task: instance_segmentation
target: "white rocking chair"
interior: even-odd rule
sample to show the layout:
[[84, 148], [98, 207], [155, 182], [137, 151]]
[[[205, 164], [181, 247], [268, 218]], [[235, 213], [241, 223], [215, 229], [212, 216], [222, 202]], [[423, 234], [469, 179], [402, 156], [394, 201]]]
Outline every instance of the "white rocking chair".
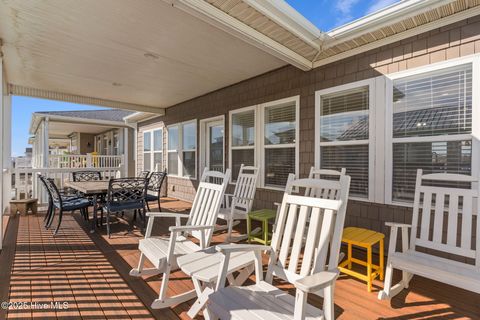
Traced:
[[[251, 319], [311, 319], [315, 318], [334, 319], [334, 283], [339, 273], [337, 267], [350, 183], [350, 176], [341, 176], [339, 181], [332, 181], [308, 179], [302, 179], [291, 182], [288, 186], [281, 205], [277, 228], [274, 233], [271, 246], [257, 245], [219, 245], [216, 249], [224, 254], [224, 259], [221, 265], [215, 291], [211, 290], [208, 298], [206, 314], [209, 318], [253, 320]], [[255, 264], [256, 284], [244, 287], [234, 286], [225, 287], [226, 273], [231, 255], [243, 251], [253, 251], [255, 255]], [[292, 195], [288, 191], [292, 186], [319, 189], [326, 187], [340, 191], [339, 200], [322, 199], [304, 196]], [[296, 298], [272, 285], [274, 275], [296, 286]], [[322, 294], [324, 298], [323, 311], [307, 303], [308, 293]], [[262, 261], [261, 252], [266, 250], [271, 254], [265, 280], [263, 280]], [[305, 246], [303, 237], [305, 230], [308, 238]]]
[[[407, 287], [414, 274], [468, 290], [480, 294], [480, 221], [478, 211], [480, 207], [480, 191], [478, 187], [479, 180], [470, 176], [455, 174], [432, 174], [422, 175], [422, 170], [418, 170], [417, 175], [412, 221], [412, 225], [397, 223], [386, 223], [391, 229], [388, 258], [385, 278], [384, 289], [378, 295], [378, 299], [390, 299]], [[402, 270], [402, 280], [397, 284], [392, 286], [393, 269]], [[400, 228], [402, 239], [402, 252], [396, 251], [397, 237]], [[471, 184], [471, 188], [445, 187], [445, 182], [449, 185], [460, 183]], [[446, 258], [446, 254], [463, 257], [463, 262]], [[436, 252], [445, 253], [441, 256], [418, 249], [420, 248], [432, 249]], [[443, 187], [421, 184], [424, 180], [430, 181]], [[472, 230], [476, 230], [476, 244], [472, 235]], [[411, 228], [410, 243], [408, 237], [408, 228]]]
[[[222, 175], [223, 180], [221, 184], [200, 182], [192, 206], [190, 214], [170, 213], [164, 212], [150, 212], [146, 214], [149, 218], [145, 238], [139, 241], [139, 249], [141, 252], [138, 268], [130, 271], [130, 276], [154, 275], [159, 273], [163, 273], [162, 282], [158, 299], [154, 300], [151, 306], [154, 309], [166, 308], [189, 300], [196, 296], [195, 289], [172, 297], [167, 297], [167, 291], [170, 273], [172, 271], [178, 269], [177, 258], [183, 255], [201, 250], [209, 246], [217, 217], [230, 176], [230, 169], [223, 174], [218, 172], [214, 174], [219, 179]], [[176, 226], [169, 227], [170, 237], [153, 237], [151, 234], [155, 218], [162, 218], [165, 217], [172, 217], [176, 218]], [[151, 261], [155, 268], [144, 269], [145, 258]], [[187, 237], [189, 235], [199, 240], [200, 245], [196, 244]], [[189, 219], [183, 227], [180, 222], [181, 218]], [[203, 174], [210, 174], [206, 170]]]
[[228, 229], [227, 236], [227, 241], [229, 242], [242, 240], [247, 238], [247, 235], [243, 235], [232, 238], [231, 234], [232, 232], [233, 226], [238, 225], [241, 219], [246, 220], [252, 208], [255, 195], [258, 176], [259, 171], [258, 168], [251, 166], [245, 166], [242, 164], [240, 168], [239, 173], [233, 194], [225, 194], [224, 208], [220, 209], [218, 216], [219, 219], [226, 220], [227, 224], [226, 228], [219, 227], [215, 230], [221, 230]]

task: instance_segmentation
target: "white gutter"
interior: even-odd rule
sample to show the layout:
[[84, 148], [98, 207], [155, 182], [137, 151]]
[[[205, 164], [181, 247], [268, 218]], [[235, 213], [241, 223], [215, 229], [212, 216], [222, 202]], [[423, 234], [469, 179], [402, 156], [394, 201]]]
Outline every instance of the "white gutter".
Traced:
[[255, 9], [270, 19], [314, 48], [320, 51], [320, 45], [324, 38], [325, 34], [323, 33], [314, 25], [286, 2], [282, 0], [244, 0], [242, 1]]
[[141, 121], [145, 121], [162, 115], [164, 114], [156, 114], [141, 112], [135, 112], [123, 118], [124, 122], [128, 125], [140, 122]]
[[324, 49], [335, 46], [340, 43], [348, 41], [370, 32], [378, 30], [386, 26], [394, 25], [394, 24], [413, 16], [415, 16], [453, 2], [452, 0], [404, 0], [380, 10], [327, 32], [328, 38], [332, 40], [326, 40]]

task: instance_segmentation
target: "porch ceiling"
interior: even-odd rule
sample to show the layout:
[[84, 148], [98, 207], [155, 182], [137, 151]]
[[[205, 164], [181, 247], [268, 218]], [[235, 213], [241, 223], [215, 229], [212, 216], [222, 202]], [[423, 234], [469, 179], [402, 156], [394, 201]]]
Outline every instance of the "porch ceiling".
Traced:
[[124, 108], [142, 111], [154, 111], [169, 106], [283, 66], [285, 62], [236, 37], [173, 6], [165, 1], [153, 0], [130, 1], [126, 0], [71, 0], [21, 1], [1, 0], [0, 5], [0, 37], [3, 41], [3, 50], [7, 79], [13, 89], [32, 88], [49, 93], [48, 97], [54, 97], [56, 92], [69, 94], [73, 97], [92, 97], [108, 101], [130, 103]]

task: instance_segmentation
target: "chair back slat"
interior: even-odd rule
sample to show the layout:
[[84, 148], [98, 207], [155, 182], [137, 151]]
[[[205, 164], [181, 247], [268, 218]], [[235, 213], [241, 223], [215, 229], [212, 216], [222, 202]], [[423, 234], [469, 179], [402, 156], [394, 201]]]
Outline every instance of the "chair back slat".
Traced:
[[102, 175], [100, 171], [75, 171], [77, 172], [72, 172], [73, 181], [77, 182], [92, 181], [97, 181], [102, 180]]
[[[266, 277], [266, 281], [272, 281], [273, 276], [279, 277], [286, 281], [292, 282], [301, 277], [312, 274], [316, 270], [324, 270], [327, 266], [327, 255], [335, 256], [336, 260], [329, 260], [328, 268], [334, 270], [338, 264], [338, 252], [340, 248], [341, 231], [343, 226], [350, 182], [350, 177], [342, 176], [339, 181], [309, 179], [289, 180], [280, 209], [276, 227], [273, 235], [271, 244], [272, 250]], [[303, 196], [291, 194], [291, 190], [296, 187], [309, 187], [318, 190], [323, 189], [323, 183], [335, 184], [337, 189], [342, 191], [341, 199], [325, 199], [302, 195]], [[339, 238], [334, 241], [333, 237]]]
[[[213, 176], [211, 171], [205, 170], [203, 174], [199, 185], [190, 211], [190, 215], [186, 225], [193, 226], [211, 226], [215, 225], [217, 217], [230, 176], [230, 169], [227, 169], [225, 173], [216, 172]], [[213, 229], [206, 232], [205, 245], [208, 246], [210, 242], [213, 233]], [[207, 177], [213, 177], [222, 180], [221, 184], [206, 182]], [[201, 241], [203, 241], [201, 231], [194, 231], [190, 234]]]
[[475, 237], [473, 231], [480, 229], [480, 223], [478, 214], [480, 197], [478, 186], [478, 179], [466, 175], [450, 174], [433, 174], [423, 175], [422, 170], [418, 170], [415, 192], [410, 250], [415, 250], [420, 247], [464, 257], [475, 259], [476, 266], [480, 268], [479, 254], [480, 248], [480, 239], [478, 230]]
[[242, 164], [240, 168], [236, 183], [235, 188], [233, 193], [234, 197], [232, 204], [235, 210], [239, 210], [243, 212], [250, 212], [253, 205], [253, 199], [255, 195], [259, 171], [257, 167], [249, 166], [245, 166]]

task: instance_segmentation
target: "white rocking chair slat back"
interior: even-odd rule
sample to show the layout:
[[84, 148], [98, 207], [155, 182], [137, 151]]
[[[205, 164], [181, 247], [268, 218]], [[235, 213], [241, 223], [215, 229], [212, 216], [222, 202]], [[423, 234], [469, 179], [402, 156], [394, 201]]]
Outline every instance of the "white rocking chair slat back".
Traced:
[[[217, 176], [218, 179], [222, 179], [222, 184], [203, 182], [205, 176], [211, 176], [212, 171], [205, 171], [197, 190], [192, 206], [189, 219], [186, 225], [195, 226], [211, 226], [215, 225], [217, 215], [221, 205], [223, 196], [230, 177], [230, 170], [228, 169], [225, 173]], [[199, 231], [192, 231], [191, 235], [196, 238], [203, 241], [203, 232]], [[213, 231], [209, 230], [204, 233], [206, 233], [206, 246], [210, 242]]]
[[[329, 264], [328, 269], [336, 269], [338, 262], [338, 253], [332, 252], [340, 250], [341, 231], [343, 226], [350, 181], [350, 177], [342, 176], [339, 181], [308, 179], [291, 180], [284, 195], [271, 245], [272, 249], [266, 281], [271, 282], [274, 275], [290, 282], [311, 274], [316, 270], [325, 270], [327, 253], [336, 257], [334, 264]], [[324, 182], [334, 185], [336, 189], [341, 191], [341, 199], [335, 200], [289, 194], [292, 188], [308, 186], [317, 189], [322, 189]], [[331, 237], [338, 237], [338, 240]]]
[[249, 212], [253, 205], [253, 199], [255, 195], [256, 189], [257, 180], [259, 171], [257, 167], [249, 166], [245, 166], [242, 164], [240, 168], [239, 174], [237, 179], [235, 188], [233, 194], [232, 206], [236, 210], [240, 210], [245, 212]]
[[[345, 175], [346, 169], [342, 167], [341, 171], [332, 170], [328, 169], [320, 169], [313, 167], [311, 167], [308, 179], [313, 179], [329, 181], [338, 181], [340, 177]], [[332, 188], [328, 186], [324, 186], [324, 187], [320, 189], [316, 189], [311, 187], [305, 187], [305, 195], [308, 196], [321, 198], [328, 199], [338, 199], [339, 195], [338, 189]], [[331, 179], [325, 179], [327, 178], [333, 178]]]
[[[477, 236], [473, 237], [473, 230], [480, 229], [478, 215], [480, 196], [479, 187], [467, 189], [456, 187], [454, 183], [458, 182], [465, 183], [471, 183], [473, 187], [478, 184], [478, 180], [466, 175], [450, 174], [435, 174], [423, 175], [422, 170], [418, 170], [414, 203], [410, 249], [415, 251], [418, 246], [459, 256], [476, 259], [476, 266], [480, 267], [479, 259], [480, 243], [480, 238], [477, 230]], [[434, 182], [439, 181], [446, 182], [451, 186], [442, 186], [422, 185], [425, 180]], [[477, 243], [472, 243], [475, 238]]]

